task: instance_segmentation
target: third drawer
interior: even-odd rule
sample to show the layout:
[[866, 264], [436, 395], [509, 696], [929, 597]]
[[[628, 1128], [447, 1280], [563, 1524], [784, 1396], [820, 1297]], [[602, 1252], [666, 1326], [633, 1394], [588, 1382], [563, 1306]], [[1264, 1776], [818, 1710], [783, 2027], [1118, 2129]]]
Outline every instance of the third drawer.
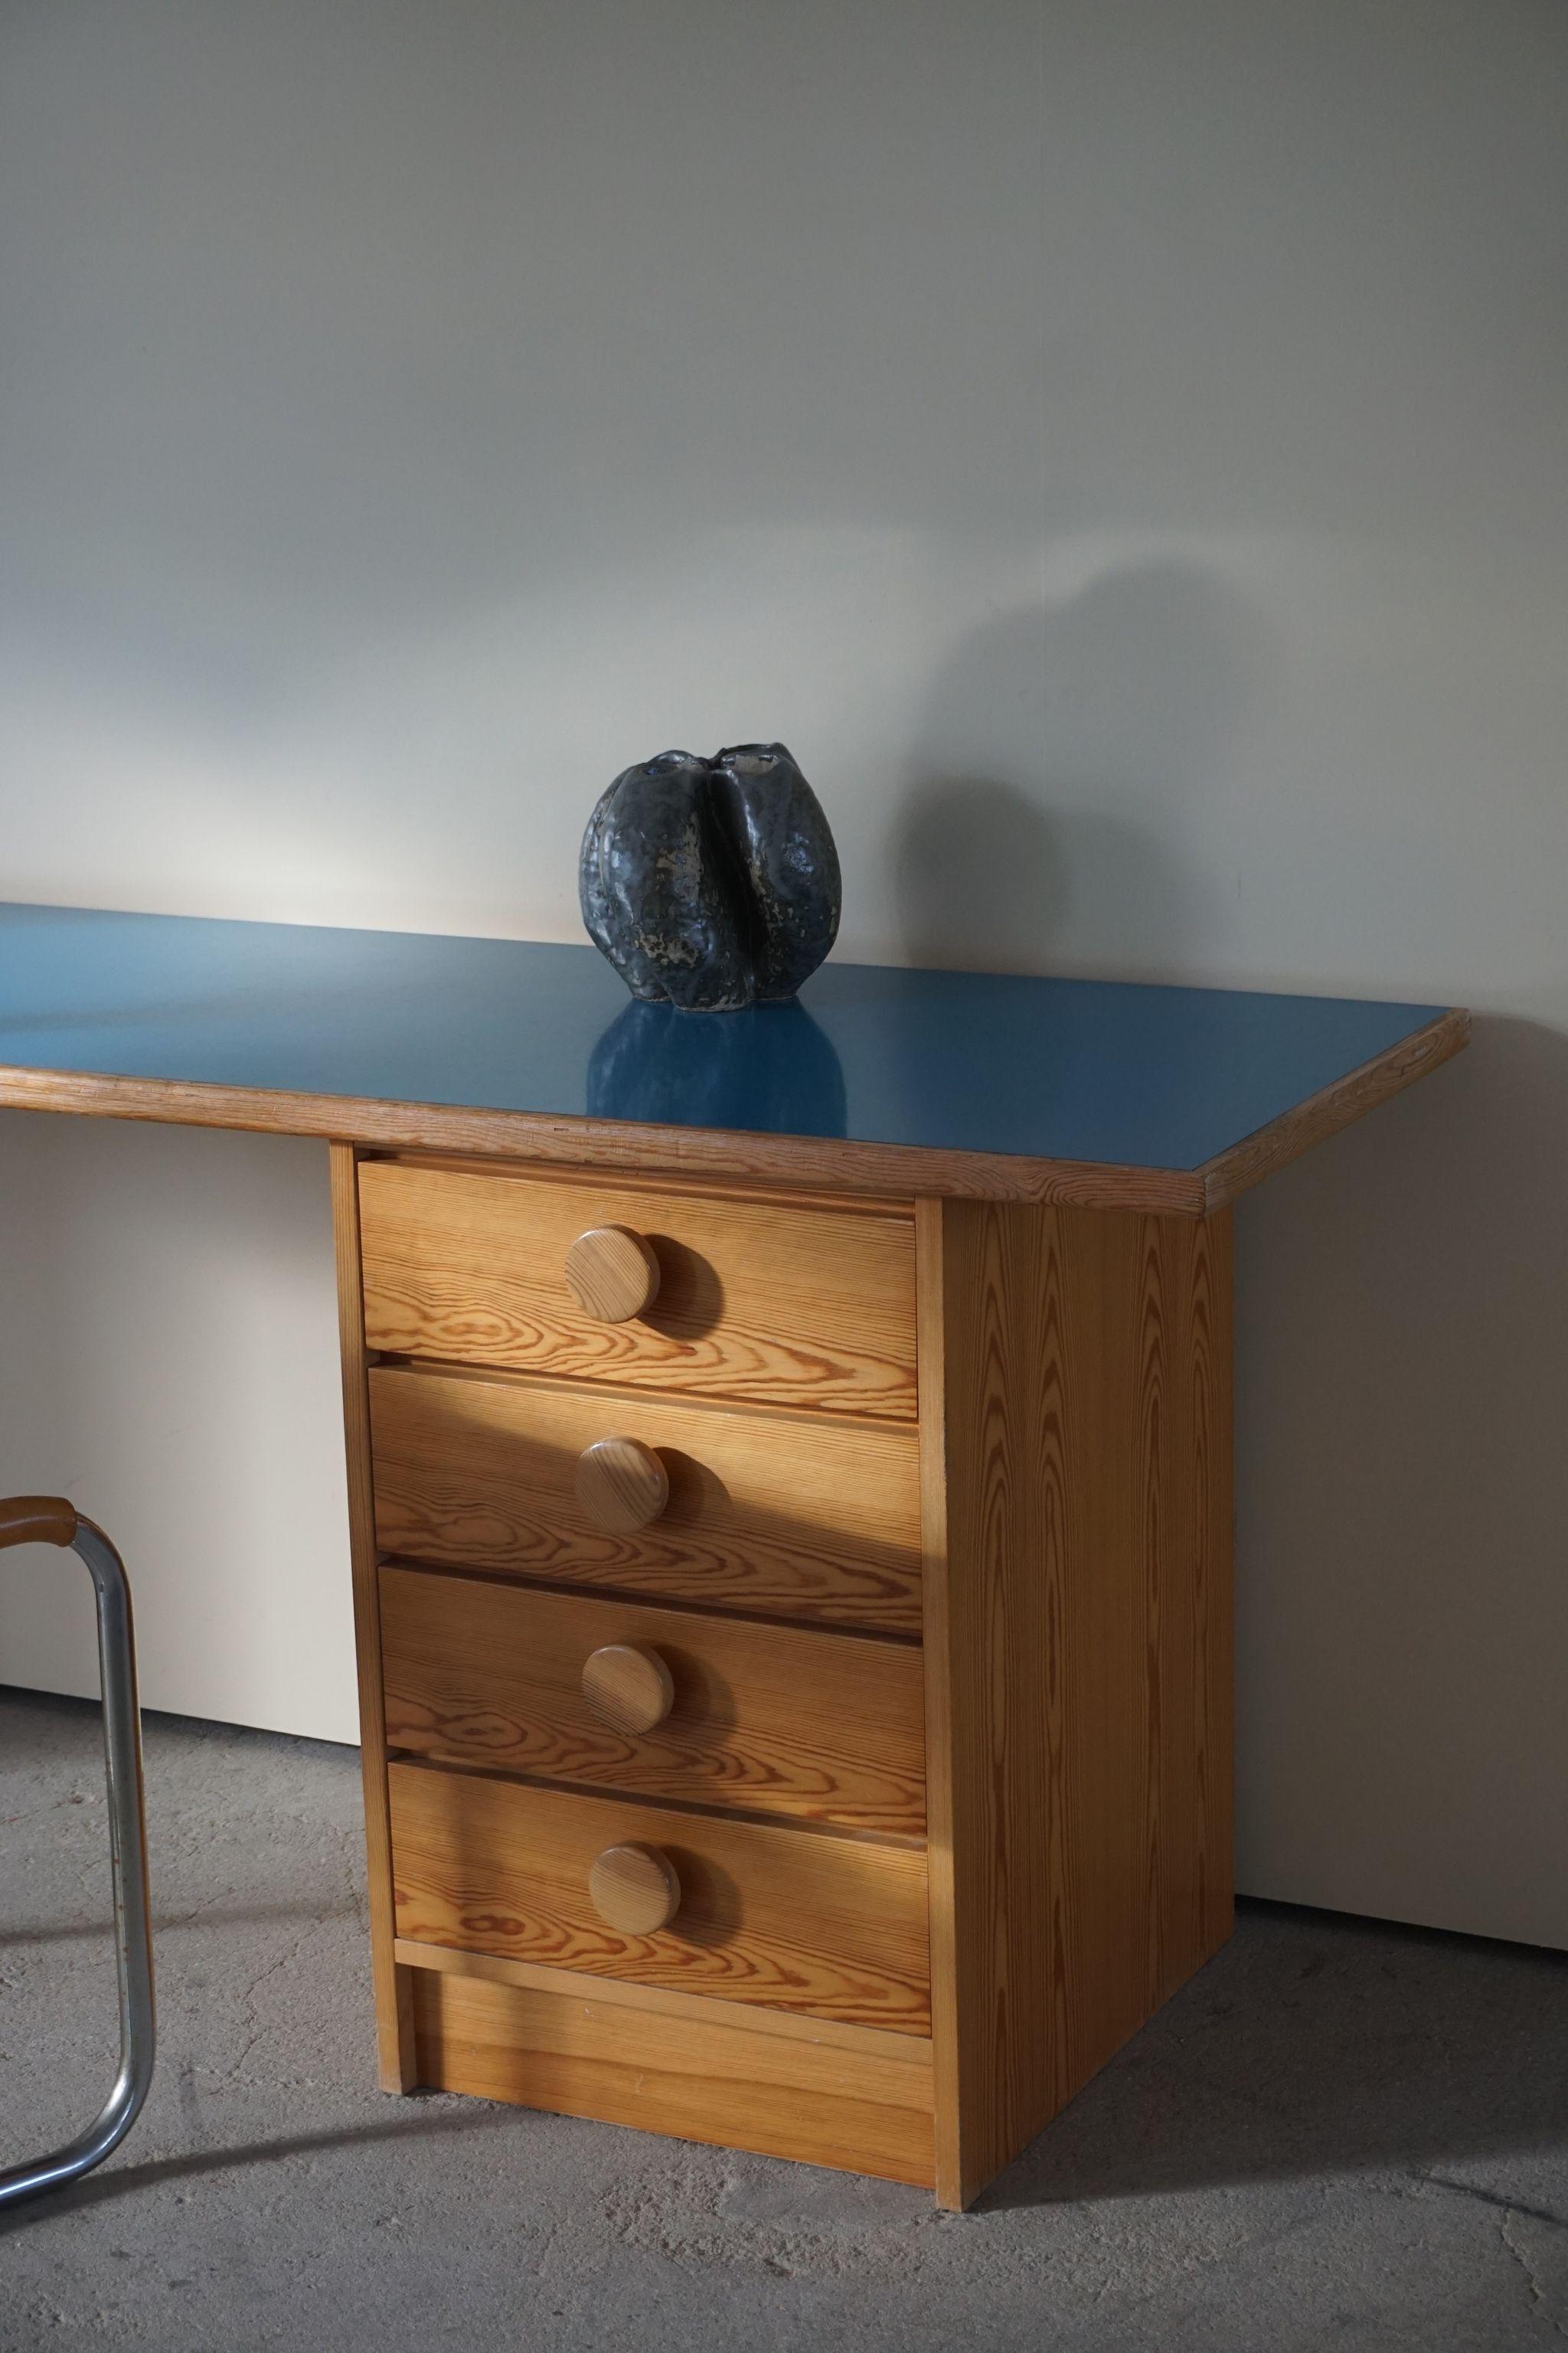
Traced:
[[[924, 1829], [921, 1651], [911, 1646], [392, 1567], [380, 1573], [386, 1738], [391, 1748], [435, 1759], [604, 1787], [651, 1798], [718, 1806], [917, 1837]], [[647, 1730], [615, 1722], [617, 1683], [630, 1665], [634, 1707], [647, 1699], [668, 1712]]]

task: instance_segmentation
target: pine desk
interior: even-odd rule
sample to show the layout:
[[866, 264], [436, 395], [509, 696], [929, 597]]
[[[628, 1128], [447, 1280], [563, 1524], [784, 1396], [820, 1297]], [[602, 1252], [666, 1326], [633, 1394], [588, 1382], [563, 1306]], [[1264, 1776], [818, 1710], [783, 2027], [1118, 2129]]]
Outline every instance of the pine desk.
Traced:
[[634, 1005], [593, 949], [11, 906], [0, 910], [0, 1103], [313, 1135], [332, 1146], [375, 1992], [384, 2082], [436, 2085], [900, 2178], [965, 2204], [1227, 1935], [1232, 1916], [1230, 1203], [1241, 1190], [1459, 1050], [1467, 1016], [1430, 1007], [828, 965], [793, 1006], [704, 1017]]

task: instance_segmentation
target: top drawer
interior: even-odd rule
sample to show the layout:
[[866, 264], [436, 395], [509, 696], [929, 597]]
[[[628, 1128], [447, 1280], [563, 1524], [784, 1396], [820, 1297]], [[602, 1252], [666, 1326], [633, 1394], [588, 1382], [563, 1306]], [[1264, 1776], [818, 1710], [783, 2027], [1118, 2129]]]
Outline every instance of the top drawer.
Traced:
[[[764, 1403], [913, 1419], [916, 1410], [913, 1228], [910, 1219], [892, 1213], [789, 1206], [373, 1161], [359, 1169], [366, 1345], [384, 1352]], [[658, 1265], [658, 1294], [642, 1314], [623, 1322], [600, 1321], [581, 1307], [566, 1280], [566, 1256], [580, 1235], [603, 1225], [627, 1228], [650, 1247]]]

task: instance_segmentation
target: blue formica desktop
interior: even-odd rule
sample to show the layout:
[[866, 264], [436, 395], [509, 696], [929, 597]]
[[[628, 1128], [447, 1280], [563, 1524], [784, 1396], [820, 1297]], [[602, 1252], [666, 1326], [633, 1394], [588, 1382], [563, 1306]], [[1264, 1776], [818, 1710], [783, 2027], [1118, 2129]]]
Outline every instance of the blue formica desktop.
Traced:
[[919, 1182], [922, 1153], [963, 1163], [963, 1189], [1047, 1190], [1049, 1171], [1095, 1169], [1145, 1173], [1150, 1196], [1198, 1208], [1205, 1170], [1315, 1104], [1312, 1139], [1405, 1083], [1464, 1042], [1462, 1014], [1415, 1004], [829, 963], [789, 1006], [698, 1016], [630, 1001], [620, 980], [592, 947], [15, 905], [0, 906], [0, 1100], [47, 1102], [54, 1081], [82, 1080], [73, 1107], [149, 1114], [163, 1088], [172, 1113], [207, 1123], [240, 1096], [264, 1115], [232, 1122], [356, 1138], [373, 1105], [384, 1138], [403, 1106], [475, 1115], [473, 1124], [426, 1122], [426, 1135], [525, 1144], [529, 1128], [572, 1121], [863, 1146], [876, 1167]]
[[790, 1005], [704, 1017], [635, 1003], [593, 948], [10, 905], [0, 909], [0, 1105], [317, 1135], [331, 1145], [380, 2076], [390, 2091], [425, 2084], [911, 2181], [965, 2206], [1227, 1936], [1231, 1922], [1231, 1217], [1239, 1192], [1459, 1050], [1467, 1016], [1433, 1006], [828, 964]]

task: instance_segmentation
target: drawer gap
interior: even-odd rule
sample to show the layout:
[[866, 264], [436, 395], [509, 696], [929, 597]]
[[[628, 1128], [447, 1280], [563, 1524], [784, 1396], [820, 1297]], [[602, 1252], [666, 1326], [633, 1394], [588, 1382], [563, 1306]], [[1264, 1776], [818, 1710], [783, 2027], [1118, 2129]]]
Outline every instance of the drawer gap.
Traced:
[[740, 1197], [760, 1206], [814, 1210], [910, 1223], [915, 1216], [912, 1198], [892, 1194], [844, 1194], [820, 1187], [784, 1187], [761, 1179], [725, 1176], [720, 1180], [692, 1176], [628, 1173], [606, 1167], [551, 1163], [531, 1166], [485, 1156], [393, 1150], [360, 1152], [360, 1165], [383, 1162], [411, 1169], [504, 1177], [521, 1184], [569, 1185], [602, 1189], [612, 1182], [617, 1191], [658, 1198], [687, 1198], [700, 1202]]
[[664, 1395], [739, 1418], [818, 1427], [826, 1420], [839, 1428], [851, 1418], [855, 1427], [908, 1436], [916, 1425], [908, 1414], [889, 1415], [857, 1409], [852, 1418], [833, 1408], [761, 1403], [752, 1398], [709, 1389], [683, 1389], [674, 1374], [659, 1390], [586, 1377], [562, 1377], [486, 1363], [481, 1366], [439, 1356], [368, 1348], [367, 1366], [394, 1373], [425, 1374], [490, 1387], [503, 1387], [582, 1398], [586, 1394], [633, 1410]]
[[380, 1551], [376, 1556], [377, 1567], [396, 1567], [430, 1577], [482, 1582], [511, 1589], [536, 1590], [567, 1599], [599, 1599], [628, 1609], [662, 1609], [745, 1625], [766, 1626], [813, 1634], [828, 1633], [872, 1645], [907, 1650], [921, 1648], [920, 1632], [874, 1628], [817, 1617], [810, 1618], [759, 1609], [750, 1609], [578, 1579], [553, 1579], [531, 1573], [451, 1562], [437, 1562], [395, 1552]]
[[790, 1835], [799, 1834], [861, 1847], [919, 1854], [925, 1852], [928, 1841], [911, 1834], [858, 1829], [854, 1826], [805, 1820], [734, 1806], [719, 1806], [682, 1796], [681, 1799], [541, 1775], [525, 1775], [478, 1763], [456, 1763], [405, 1751], [387, 1746], [386, 1759], [405, 1770], [416, 1770], [464, 1781], [480, 1780], [520, 1788], [535, 1788], [633, 1807], [666, 1816], [676, 1813], [724, 1824], [742, 1824]]

